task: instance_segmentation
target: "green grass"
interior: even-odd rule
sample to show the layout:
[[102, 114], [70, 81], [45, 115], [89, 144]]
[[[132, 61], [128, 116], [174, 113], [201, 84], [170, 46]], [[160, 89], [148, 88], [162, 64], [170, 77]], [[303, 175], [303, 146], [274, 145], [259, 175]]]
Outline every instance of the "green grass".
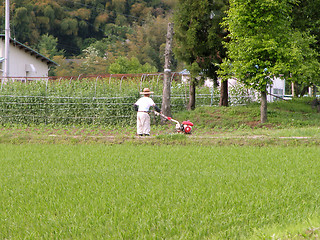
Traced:
[[128, 124], [124, 126], [60, 125], [4, 124], [0, 130], [0, 239], [300, 239], [316, 239], [320, 232], [319, 191], [320, 115], [310, 106], [311, 98], [304, 98], [291, 101], [280, 101], [268, 104], [268, 124], [260, 124], [260, 105], [256, 103], [244, 106], [220, 107], [199, 107], [194, 111], [175, 112], [173, 118], [182, 121], [189, 119], [195, 124], [192, 135], [173, 134], [175, 125], [170, 122], [166, 125], [152, 124], [151, 131], [155, 137], [145, 138], [135, 138], [135, 126]]
[[129, 144], [121, 145], [70, 145], [24, 144], [20, 145], [0, 144], [0, 239], [251, 239], [278, 239], [284, 236], [294, 236], [319, 223], [319, 214], [320, 180], [318, 172], [320, 165], [319, 159], [320, 149], [316, 147], [210, 147], [183, 145], [170, 146], [134, 145]]
[[242, 129], [246, 129], [269, 128], [273, 129], [278, 128], [295, 128], [315, 126], [319, 126], [320, 113], [317, 113], [315, 109], [312, 109], [311, 104], [312, 98], [301, 98], [288, 101], [277, 101], [272, 103], [268, 103], [268, 121], [265, 125], [260, 123], [260, 103], [254, 103], [242, 106], [220, 107], [199, 107], [192, 111], [185, 111], [177, 113], [174, 117], [181, 119], [189, 119], [195, 123], [199, 128], [216, 129], [223, 129], [221, 130], [229, 129], [233, 130]]

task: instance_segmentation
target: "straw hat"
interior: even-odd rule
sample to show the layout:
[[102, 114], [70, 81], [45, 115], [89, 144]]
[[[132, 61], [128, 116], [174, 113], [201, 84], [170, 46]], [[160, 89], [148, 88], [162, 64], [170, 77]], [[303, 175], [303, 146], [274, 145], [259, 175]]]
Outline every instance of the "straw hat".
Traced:
[[149, 88], [144, 88], [142, 93], [141, 91], [140, 94], [147, 95], [153, 94], [155, 92], [151, 92]]

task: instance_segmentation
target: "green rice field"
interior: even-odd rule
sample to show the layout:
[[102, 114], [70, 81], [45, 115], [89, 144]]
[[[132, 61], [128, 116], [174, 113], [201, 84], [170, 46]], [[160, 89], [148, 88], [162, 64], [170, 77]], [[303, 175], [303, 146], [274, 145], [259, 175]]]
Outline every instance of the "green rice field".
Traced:
[[319, 175], [320, 163], [320, 148], [316, 146], [275, 147], [235, 146], [156, 145], [126, 143], [113, 145], [95, 144], [40, 144], [0, 144], [0, 239], [306, 239], [312, 231], [320, 226], [320, 179]]

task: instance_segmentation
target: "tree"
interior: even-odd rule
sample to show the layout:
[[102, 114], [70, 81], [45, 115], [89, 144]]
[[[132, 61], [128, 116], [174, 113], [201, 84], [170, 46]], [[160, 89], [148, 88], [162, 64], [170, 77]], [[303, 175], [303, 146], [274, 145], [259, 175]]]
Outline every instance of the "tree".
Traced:
[[[293, 6], [292, 16], [293, 20], [293, 27], [298, 30], [304, 32], [308, 32], [314, 37], [314, 41], [311, 47], [313, 52], [310, 57], [305, 58], [309, 60], [307, 64], [314, 65], [315, 61], [319, 62], [320, 44], [320, 25], [318, 9], [320, 8], [320, 1], [308, 0], [304, 0]], [[305, 72], [303, 68], [303, 74], [296, 75], [291, 78], [293, 87], [293, 95], [298, 96], [303, 96], [310, 86], [314, 86], [316, 84], [320, 84], [319, 72], [315, 75], [315, 71], [306, 71]], [[308, 78], [308, 81], [301, 81], [301, 77]], [[319, 69], [316, 62], [315, 69]], [[308, 52], [310, 55], [310, 49]], [[312, 61], [310, 64], [310, 60]], [[317, 56], [313, 55], [316, 54]]]
[[290, 15], [294, 1], [288, 0], [276, 0], [272, 1], [260, 0], [230, 0], [230, 8], [225, 23], [230, 33], [229, 35], [230, 41], [226, 43], [228, 58], [222, 65], [221, 76], [232, 75], [247, 86], [258, 90], [261, 94], [261, 123], [267, 122], [267, 85], [272, 83], [272, 77], [282, 75], [289, 78], [291, 72], [295, 72], [295, 69], [308, 66], [303, 64], [303, 61], [306, 57], [302, 50], [310, 50], [311, 38], [303, 39], [301, 33], [293, 30], [291, 26], [292, 21]]
[[133, 57], [129, 59], [125, 57], [120, 57], [116, 59], [116, 61], [109, 66], [109, 73], [114, 74], [126, 74], [145, 73], [152, 73], [156, 72], [157, 69], [153, 66], [147, 63], [143, 65], [141, 64], [137, 58]]
[[51, 58], [59, 65], [55, 67], [50, 69], [50, 73], [49, 71], [50, 76], [76, 76], [81, 74], [81, 71], [79, 71], [80, 67], [80, 63], [79, 65], [76, 61], [67, 61], [64, 56], [60, 56], [58, 55]]
[[40, 54], [52, 59], [55, 56], [60, 55], [64, 55], [63, 51], [58, 51], [57, 48], [57, 42], [58, 40], [52, 36], [47, 34], [46, 34], [42, 36], [41, 37], [41, 38], [37, 48], [38, 48]]
[[171, 75], [172, 49], [173, 29], [173, 23], [169, 22], [171, 23], [168, 23], [168, 27], [166, 40], [165, 57], [164, 72], [163, 87], [162, 104], [161, 108], [164, 115], [169, 116], [171, 116], [170, 97], [171, 99]]
[[30, 38], [32, 31], [32, 20], [30, 12], [26, 7], [20, 7], [15, 9], [15, 12], [13, 16], [13, 26], [16, 36], [21, 42], [25, 42], [30, 40]]
[[100, 57], [99, 55], [99, 51], [92, 46], [89, 46], [89, 47], [84, 50], [83, 49], [84, 55], [83, 61], [81, 62], [81, 66], [82, 74], [90, 75], [91, 74], [103, 74], [107, 73], [107, 69], [109, 64], [108, 59], [109, 58]]
[[295, 29], [299, 29], [301, 31], [310, 32], [311, 35], [315, 36], [316, 41], [312, 48], [316, 49], [316, 50], [319, 54], [320, 50], [320, 26], [319, 15], [320, 1], [308, 0], [305, 0], [301, 1], [297, 4], [293, 5], [293, 10], [291, 14], [293, 19], [293, 26]]
[[300, 97], [304, 96], [307, 92], [310, 86], [320, 83], [320, 78], [319, 80], [320, 72], [320, 65], [318, 60], [319, 54], [316, 49], [309, 46], [315, 46], [316, 42], [315, 38], [305, 33], [302, 33], [296, 30], [294, 33], [295, 44], [292, 46], [292, 50], [299, 53], [298, 57], [290, 59], [289, 63], [292, 67], [290, 74], [286, 79], [292, 83], [292, 93], [294, 97]]
[[160, 16], [156, 18], [152, 17], [148, 18], [142, 26], [138, 25], [134, 25], [133, 30], [128, 36], [128, 40], [126, 44], [128, 50], [127, 55], [129, 57], [137, 57], [142, 64], [149, 63], [149, 64], [157, 67], [158, 71], [162, 71], [163, 67], [163, 62], [161, 62], [161, 56], [165, 52], [160, 52], [161, 46], [166, 43], [166, 39], [167, 25], [170, 19]]
[[220, 24], [227, 1], [220, 0], [215, 1], [203, 0], [196, 1], [190, 0], [179, 0], [175, 16], [175, 33], [176, 47], [173, 49], [177, 58], [185, 63], [192, 76], [190, 83], [188, 109], [191, 110], [195, 108], [195, 96], [196, 86], [202, 81], [196, 78], [200, 73], [217, 81], [217, 72], [218, 68], [217, 64], [221, 63], [225, 51], [222, 44], [223, 33]]

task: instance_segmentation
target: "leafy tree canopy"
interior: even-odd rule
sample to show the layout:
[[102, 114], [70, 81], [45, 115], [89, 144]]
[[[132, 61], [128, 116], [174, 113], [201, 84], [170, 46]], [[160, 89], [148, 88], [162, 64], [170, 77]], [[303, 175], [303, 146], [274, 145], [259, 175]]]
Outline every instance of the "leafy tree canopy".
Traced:
[[120, 57], [116, 59], [116, 61], [109, 66], [109, 73], [114, 74], [127, 74], [146, 73], [152, 73], [157, 72], [157, 69], [153, 66], [152, 66], [148, 63], [146, 63], [142, 65], [137, 58], [133, 57], [130, 60], [126, 57]]
[[45, 35], [42, 35], [38, 45], [39, 53], [47, 57], [52, 59], [54, 56], [63, 55], [65, 55], [64, 54], [63, 50], [58, 51], [57, 48], [57, 42], [58, 40], [52, 36], [47, 34], [43, 34]]
[[228, 1], [218, 0], [214, 1], [204, 0], [199, 1], [185, 0], [179, 0], [174, 20], [176, 46], [174, 50], [176, 57], [184, 62], [193, 74], [198, 75], [200, 70], [208, 76], [215, 77], [217, 69], [215, 63], [220, 63], [225, 52], [222, 44], [223, 30], [220, 25], [221, 20], [224, 16], [224, 13], [228, 5]]
[[289, 77], [293, 74], [297, 75], [308, 68], [313, 68], [318, 64], [311, 59], [316, 53], [309, 48], [314, 39], [307, 34], [294, 30], [291, 25], [292, 23], [290, 15], [292, 7], [293, 0], [282, 1], [260, 0], [256, 1], [240, 0], [230, 0], [230, 9], [224, 25], [229, 29], [230, 42], [226, 43], [228, 54], [230, 61], [225, 61], [222, 65], [224, 75], [230, 74], [246, 84], [248, 86], [256, 89], [260, 91], [266, 91], [266, 86], [271, 81], [269, 77], [283, 75]]

